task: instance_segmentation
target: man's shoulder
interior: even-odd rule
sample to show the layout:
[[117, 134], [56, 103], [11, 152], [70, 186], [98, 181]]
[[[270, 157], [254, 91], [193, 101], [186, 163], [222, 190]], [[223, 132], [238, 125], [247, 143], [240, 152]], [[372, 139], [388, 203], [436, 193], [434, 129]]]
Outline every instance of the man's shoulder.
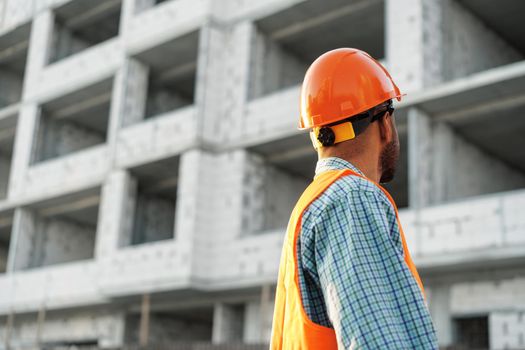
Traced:
[[307, 209], [308, 212], [319, 213], [332, 206], [337, 205], [337, 203], [348, 203], [348, 201], [362, 202], [364, 198], [373, 198], [382, 202], [389, 201], [388, 200], [382, 190], [374, 183], [362, 177], [354, 175], [346, 175], [339, 178], [330, 185], [318, 198], [313, 201]]

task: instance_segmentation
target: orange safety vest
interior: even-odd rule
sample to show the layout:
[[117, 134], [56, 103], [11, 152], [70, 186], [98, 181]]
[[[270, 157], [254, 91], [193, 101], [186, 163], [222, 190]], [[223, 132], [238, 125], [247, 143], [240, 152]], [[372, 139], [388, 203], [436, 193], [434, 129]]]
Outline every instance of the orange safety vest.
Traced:
[[296, 247], [297, 238], [301, 231], [301, 220], [304, 210], [334, 182], [341, 177], [347, 175], [359, 176], [372, 182], [383, 190], [394, 207], [402, 241], [405, 262], [419, 286], [424, 297], [426, 298], [421, 280], [414, 264], [410, 256], [399, 220], [397, 208], [391, 196], [382, 186], [351, 170], [331, 170], [323, 172], [315, 176], [313, 181], [304, 192], [298, 201], [292, 213], [289, 221], [282, 251], [276, 293], [270, 349], [275, 350], [333, 350], [337, 350], [337, 342], [334, 329], [314, 323], [307, 315], [303, 307], [299, 286]]

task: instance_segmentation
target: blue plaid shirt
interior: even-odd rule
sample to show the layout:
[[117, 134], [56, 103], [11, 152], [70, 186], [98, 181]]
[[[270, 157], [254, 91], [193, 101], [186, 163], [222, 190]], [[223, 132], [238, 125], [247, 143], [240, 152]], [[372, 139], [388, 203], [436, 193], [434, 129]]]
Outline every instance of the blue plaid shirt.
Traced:
[[[418, 285], [404, 261], [404, 253], [394, 209], [385, 194], [371, 182], [356, 176], [344, 176], [336, 181], [320, 196], [310, 204], [303, 214], [300, 237], [298, 237], [297, 254], [301, 295], [305, 311], [313, 322], [335, 329], [340, 349], [438, 349], [435, 331], [427, 306]], [[316, 174], [328, 170], [350, 169], [362, 175], [361, 171], [343, 159], [333, 157], [318, 160]]]

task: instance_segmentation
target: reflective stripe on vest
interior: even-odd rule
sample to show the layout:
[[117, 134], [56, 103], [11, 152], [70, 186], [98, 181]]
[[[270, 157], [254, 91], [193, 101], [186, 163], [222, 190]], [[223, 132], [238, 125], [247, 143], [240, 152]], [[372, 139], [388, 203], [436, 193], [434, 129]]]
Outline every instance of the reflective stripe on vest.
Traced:
[[406, 243], [403, 231], [399, 220], [397, 208], [391, 196], [382, 186], [351, 170], [350, 169], [325, 171], [315, 176], [313, 181], [307, 188], [301, 196], [292, 212], [288, 225], [281, 255], [275, 301], [270, 350], [315, 350], [319, 349], [328, 350], [337, 350], [337, 342], [334, 329], [314, 323], [307, 315], [303, 307], [299, 286], [296, 252], [296, 241], [301, 229], [301, 220], [304, 210], [316, 199], [334, 182], [342, 176], [351, 175], [358, 176], [372, 182], [384, 192], [394, 208], [402, 242], [405, 262], [419, 286], [424, 297], [426, 298], [423, 286], [415, 266], [410, 256]]

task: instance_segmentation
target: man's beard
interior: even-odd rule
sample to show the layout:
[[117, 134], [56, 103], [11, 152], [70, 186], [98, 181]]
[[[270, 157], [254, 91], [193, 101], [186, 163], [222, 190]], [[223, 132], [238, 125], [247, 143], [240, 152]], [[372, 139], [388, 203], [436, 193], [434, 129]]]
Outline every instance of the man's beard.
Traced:
[[399, 156], [399, 140], [397, 139], [392, 141], [386, 145], [381, 153], [380, 158], [380, 164], [382, 172], [380, 180], [380, 183], [386, 183], [392, 181], [394, 177]]

